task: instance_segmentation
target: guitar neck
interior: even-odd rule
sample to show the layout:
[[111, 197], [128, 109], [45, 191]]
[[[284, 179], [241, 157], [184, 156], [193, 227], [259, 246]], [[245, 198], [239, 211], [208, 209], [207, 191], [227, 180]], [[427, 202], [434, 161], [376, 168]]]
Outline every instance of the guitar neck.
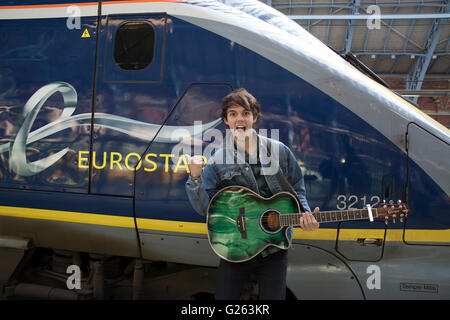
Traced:
[[[368, 209], [357, 209], [353, 210], [348, 210], [328, 211], [316, 212], [312, 213], [315, 218], [319, 223], [332, 222], [347, 221], [356, 220], [365, 220], [370, 219], [369, 213]], [[300, 225], [299, 221], [302, 214], [300, 213], [296, 213], [292, 214], [280, 214], [280, 225], [284, 227], [285, 226], [296, 226]], [[378, 216], [377, 209], [372, 207], [371, 211], [374, 218]]]

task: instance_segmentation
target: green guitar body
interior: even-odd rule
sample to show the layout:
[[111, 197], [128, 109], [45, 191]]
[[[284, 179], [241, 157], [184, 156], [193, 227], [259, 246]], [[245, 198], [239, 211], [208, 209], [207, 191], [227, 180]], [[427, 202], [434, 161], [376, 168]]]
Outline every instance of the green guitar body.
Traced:
[[222, 189], [214, 195], [209, 204], [207, 218], [207, 226], [210, 245], [218, 256], [230, 262], [243, 262], [251, 259], [269, 246], [275, 246], [285, 250], [291, 245], [287, 235], [287, 227], [280, 227], [279, 215], [284, 214], [299, 212], [300, 208], [297, 199], [289, 193], [285, 192], [278, 193], [270, 198], [264, 198], [247, 188], [239, 186], [231, 186]]

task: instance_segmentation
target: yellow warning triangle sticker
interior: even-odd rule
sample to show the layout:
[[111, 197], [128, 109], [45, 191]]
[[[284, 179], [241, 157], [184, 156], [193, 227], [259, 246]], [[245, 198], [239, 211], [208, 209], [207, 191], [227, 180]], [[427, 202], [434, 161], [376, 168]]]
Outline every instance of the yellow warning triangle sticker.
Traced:
[[83, 33], [81, 37], [84, 38], [89, 38], [90, 36], [90, 35], [87, 28], [86, 28]]

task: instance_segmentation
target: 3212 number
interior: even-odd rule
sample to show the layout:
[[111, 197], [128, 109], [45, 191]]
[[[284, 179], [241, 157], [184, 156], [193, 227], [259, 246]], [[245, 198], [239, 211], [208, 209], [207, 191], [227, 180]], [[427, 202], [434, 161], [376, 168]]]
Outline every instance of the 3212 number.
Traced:
[[[370, 204], [372, 208], [373, 207], [377, 207], [381, 200], [379, 196], [371, 196], [369, 200], [369, 196], [365, 196], [359, 197], [355, 195], [338, 195], [337, 198], [337, 202], [336, 207], [340, 210], [357, 209], [366, 207], [366, 204]], [[362, 201], [362, 207], [360, 204]]]

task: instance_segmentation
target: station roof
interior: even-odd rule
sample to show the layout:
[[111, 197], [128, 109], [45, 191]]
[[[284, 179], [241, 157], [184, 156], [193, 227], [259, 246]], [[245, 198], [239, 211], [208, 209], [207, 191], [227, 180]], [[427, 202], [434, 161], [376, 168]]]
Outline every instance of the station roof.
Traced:
[[449, 105], [450, 87], [450, 1], [446, 0], [260, 0], [291, 18], [317, 38], [342, 55], [351, 54], [355, 56], [370, 69], [390, 84], [392, 88], [416, 102], [419, 97], [428, 97], [441, 100], [439, 113], [450, 119]]

